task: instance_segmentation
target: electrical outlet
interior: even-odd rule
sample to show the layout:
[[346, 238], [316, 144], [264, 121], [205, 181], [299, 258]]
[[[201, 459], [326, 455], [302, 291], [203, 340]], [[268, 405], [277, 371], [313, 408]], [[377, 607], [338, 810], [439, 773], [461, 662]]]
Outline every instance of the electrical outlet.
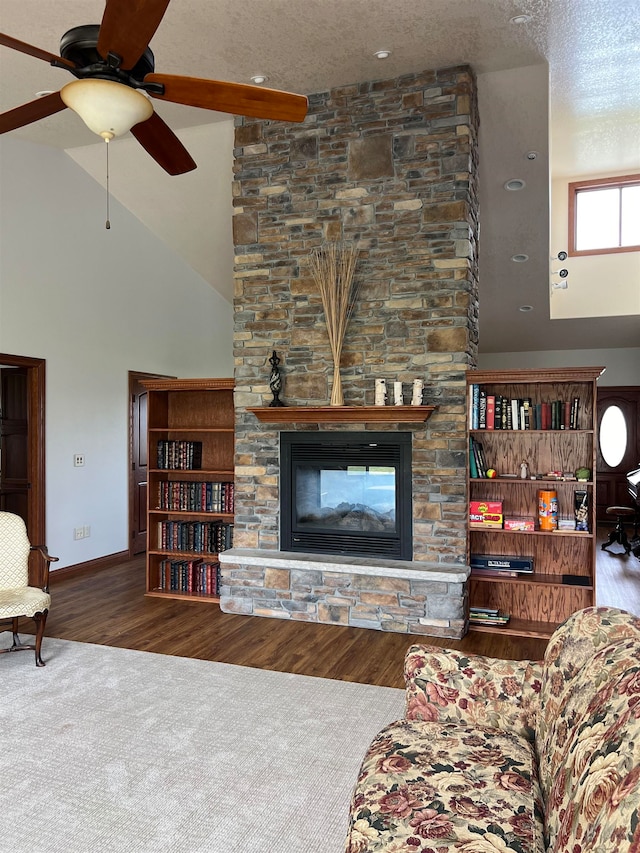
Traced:
[[83, 527], [78, 527], [74, 529], [74, 540], [79, 540], [85, 538], [85, 531], [84, 533], [85, 528]]
[[85, 463], [85, 458], [84, 454], [75, 454], [74, 457], [74, 467], [84, 467]]

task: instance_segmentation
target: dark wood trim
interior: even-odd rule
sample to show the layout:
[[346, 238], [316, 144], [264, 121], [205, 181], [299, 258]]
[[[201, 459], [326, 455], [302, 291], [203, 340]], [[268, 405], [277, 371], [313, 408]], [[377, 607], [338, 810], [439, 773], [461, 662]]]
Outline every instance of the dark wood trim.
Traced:
[[156, 390], [167, 391], [176, 390], [180, 391], [187, 390], [234, 390], [235, 386], [235, 380], [224, 378], [191, 378], [187, 379], [176, 379], [146, 380], [141, 383], [149, 390]]
[[128, 558], [132, 560], [134, 556], [132, 542], [134, 526], [134, 507], [133, 448], [134, 444], [133, 437], [133, 405], [132, 400], [136, 384], [141, 384], [143, 380], [147, 381], [173, 379], [175, 377], [136, 371], [128, 371], [128, 378], [129, 423], [128, 438], [128, 463], [129, 467], [128, 482], [128, 541], [129, 545]]
[[23, 367], [27, 369], [28, 404], [28, 447], [29, 485], [27, 530], [30, 542], [43, 545], [46, 541], [45, 464], [45, 374], [46, 364], [45, 359], [0, 353], [0, 365], [12, 367]]
[[50, 584], [54, 582], [84, 574], [88, 572], [99, 571], [111, 568], [124, 562], [129, 559], [129, 552], [126, 550], [81, 563], [65, 567], [51, 571], [49, 576]]

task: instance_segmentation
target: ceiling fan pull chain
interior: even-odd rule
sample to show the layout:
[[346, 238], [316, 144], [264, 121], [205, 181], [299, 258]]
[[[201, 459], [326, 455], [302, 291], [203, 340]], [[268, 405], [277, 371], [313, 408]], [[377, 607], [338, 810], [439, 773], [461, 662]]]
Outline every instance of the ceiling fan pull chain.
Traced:
[[111, 227], [110, 221], [109, 198], [109, 139], [105, 137], [106, 149], [106, 220], [105, 227], [108, 231]]

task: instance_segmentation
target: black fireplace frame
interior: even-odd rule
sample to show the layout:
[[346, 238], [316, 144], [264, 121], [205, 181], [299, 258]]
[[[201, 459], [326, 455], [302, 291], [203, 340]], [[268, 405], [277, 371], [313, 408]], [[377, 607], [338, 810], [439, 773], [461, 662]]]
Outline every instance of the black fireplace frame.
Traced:
[[[280, 551], [305, 552], [370, 557], [411, 561], [413, 556], [412, 525], [412, 434], [408, 432], [348, 432], [321, 431], [311, 433], [294, 431], [280, 433]], [[340, 467], [340, 463], [371, 465], [385, 465], [396, 469], [395, 509], [396, 531], [376, 533], [332, 530], [326, 532], [302, 530], [295, 527], [293, 506], [294, 486], [297, 468], [302, 465], [319, 464], [325, 460], [333, 467]]]

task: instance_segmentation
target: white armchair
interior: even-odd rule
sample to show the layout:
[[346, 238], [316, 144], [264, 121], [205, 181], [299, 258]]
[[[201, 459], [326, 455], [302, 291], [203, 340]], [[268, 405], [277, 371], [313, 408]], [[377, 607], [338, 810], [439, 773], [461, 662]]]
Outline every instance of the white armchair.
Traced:
[[[21, 517], [9, 512], [0, 512], [0, 621], [11, 620], [11, 628], [13, 635], [13, 643], [11, 647], [0, 650], [0, 653], [29, 649], [35, 649], [36, 666], [45, 666], [41, 654], [41, 645], [51, 599], [48, 589], [50, 563], [59, 559], [49, 555], [46, 547], [41, 545], [31, 546], [27, 534], [24, 522]], [[32, 618], [36, 625], [36, 637], [34, 645], [21, 643], [18, 634], [18, 623], [20, 617]], [[30, 561], [30, 552], [37, 552], [37, 558]]]

